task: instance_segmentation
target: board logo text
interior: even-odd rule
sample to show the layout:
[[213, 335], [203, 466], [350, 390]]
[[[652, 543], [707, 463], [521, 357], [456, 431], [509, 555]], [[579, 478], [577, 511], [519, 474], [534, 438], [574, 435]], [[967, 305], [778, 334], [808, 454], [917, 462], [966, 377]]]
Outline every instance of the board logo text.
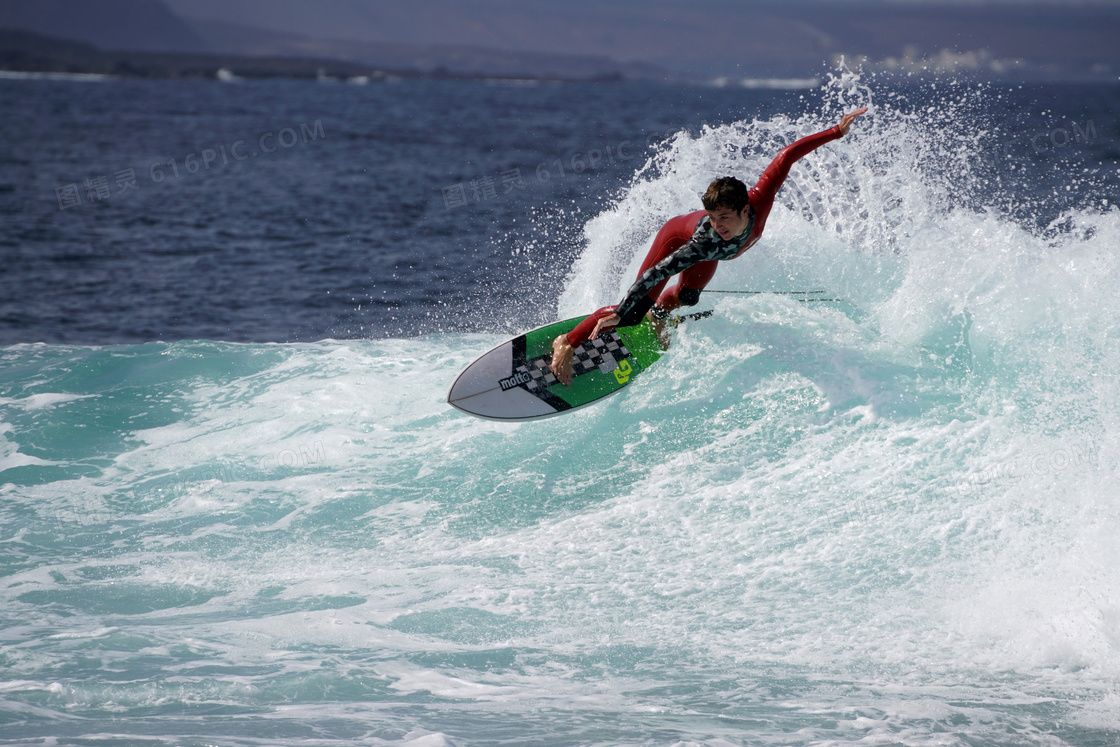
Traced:
[[499, 384], [503, 392], [513, 388], [529, 382], [533, 377], [527, 372], [520, 372], [510, 377], [499, 380]]

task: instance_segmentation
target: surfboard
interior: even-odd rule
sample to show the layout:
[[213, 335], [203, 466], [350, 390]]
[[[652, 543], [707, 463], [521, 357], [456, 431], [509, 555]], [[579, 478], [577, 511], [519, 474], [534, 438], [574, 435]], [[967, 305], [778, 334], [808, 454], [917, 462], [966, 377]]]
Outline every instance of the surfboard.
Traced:
[[447, 397], [447, 402], [461, 411], [483, 418], [507, 421], [526, 421], [556, 416], [590, 405], [620, 391], [657, 360], [665, 350], [648, 318], [638, 325], [611, 329], [574, 350], [572, 382], [570, 386], [559, 383], [549, 368], [553, 341], [558, 335], [568, 333], [586, 317], [577, 317], [537, 328], [506, 341], [485, 353], [464, 369], [452, 385]]

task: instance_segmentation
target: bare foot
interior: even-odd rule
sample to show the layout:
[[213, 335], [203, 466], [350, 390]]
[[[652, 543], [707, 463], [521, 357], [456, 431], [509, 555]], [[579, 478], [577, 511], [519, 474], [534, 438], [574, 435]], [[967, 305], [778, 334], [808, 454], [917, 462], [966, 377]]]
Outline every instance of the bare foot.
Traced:
[[656, 334], [660, 343], [665, 350], [669, 349], [670, 337], [668, 333], [669, 320], [668, 316], [661, 317], [654, 314], [652, 310], [646, 314], [646, 318], [650, 321], [652, 328]]

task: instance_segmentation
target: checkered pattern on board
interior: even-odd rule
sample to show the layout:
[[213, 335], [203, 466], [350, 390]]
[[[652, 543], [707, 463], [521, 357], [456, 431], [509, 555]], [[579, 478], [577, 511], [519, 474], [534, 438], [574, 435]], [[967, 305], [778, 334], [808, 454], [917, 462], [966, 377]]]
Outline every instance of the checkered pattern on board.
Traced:
[[613, 330], [592, 340], [585, 341], [574, 353], [573, 368], [575, 375], [588, 372], [594, 368], [598, 368], [603, 374], [609, 373], [618, 368], [619, 361], [630, 356], [629, 352], [622, 343], [616, 332]]
[[[574, 350], [573, 375], [578, 376], [596, 368], [605, 374], [616, 370], [620, 361], [628, 358], [631, 354], [622, 342], [617, 333], [612, 330], [592, 340], [586, 341]], [[530, 392], [549, 387], [558, 382], [549, 367], [551, 354], [530, 360], [514, 369], [514, 373], [528, 373], [533, 378], [524, 385]]]

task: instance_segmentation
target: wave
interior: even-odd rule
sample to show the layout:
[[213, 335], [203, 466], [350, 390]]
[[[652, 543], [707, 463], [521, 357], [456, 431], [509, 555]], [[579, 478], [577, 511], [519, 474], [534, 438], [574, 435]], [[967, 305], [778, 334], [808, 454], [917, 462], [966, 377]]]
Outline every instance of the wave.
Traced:
[[[737, 123], [672, 139], [610, 207], [584, 225], [585, 248], [567, 283], [558, 314], [581, 313], [618, 298], [662, 220], [691, 209], [713, 173], [753, 179], [781, 143], [824, 127], [858, 104], [872, 108], [851, 134], [796, 165], [758, 247], [718, 271], [713, 289], [825, 289], [834, 302], [803, 303], [788, 294], [706, 295], [715, 316], [680, 327], [668, 354], [620, 396], [565, 417], [523, 425], [474, 420], [448, 408], [442, 398], [458, 371], [501, 336], [453, 335], [281, 345], [244, 345], [197, 341], [97, 348], [20, 345], [0, 350], [0, 477], [4, 533], [3, 620], [40, 648], [6, 647], [7, 698], [51, 688], [57, 663], [78, 654], [131, 661], [139, 687], [90, 676], [57, 696], [59, 712], [95, 714], [106, 700], [136, 715], [168, 700], [285, 708], [319, 719], [322, 700], [420, 704], [414, 727], [445, 740], [492, 735], [496, 717], [512, 719], [514, 735], [593, 742], [596, 726], [570, 722], [595, 691], [603, 719], [633, 719], [615, 737], [727, 738], [706, 720], [725, 707], [804, 743], [943, 734], [948, 741], [1087, 742], [1119, 729], [1114, 682], [1120, 671], [1120, 559], [1116, 546], [1118, 308], [1120, 214], [1113, 208], [1069, 209], [1041, 228], [987, 199], [968, 135], [882, 102], [853, 75], [833, 78], [820, 111], [799, 118]], [[229, 674], [224, 680], [190, 668], [199, 657]], [[350, 713], [370, 729], [382, 715]]]

